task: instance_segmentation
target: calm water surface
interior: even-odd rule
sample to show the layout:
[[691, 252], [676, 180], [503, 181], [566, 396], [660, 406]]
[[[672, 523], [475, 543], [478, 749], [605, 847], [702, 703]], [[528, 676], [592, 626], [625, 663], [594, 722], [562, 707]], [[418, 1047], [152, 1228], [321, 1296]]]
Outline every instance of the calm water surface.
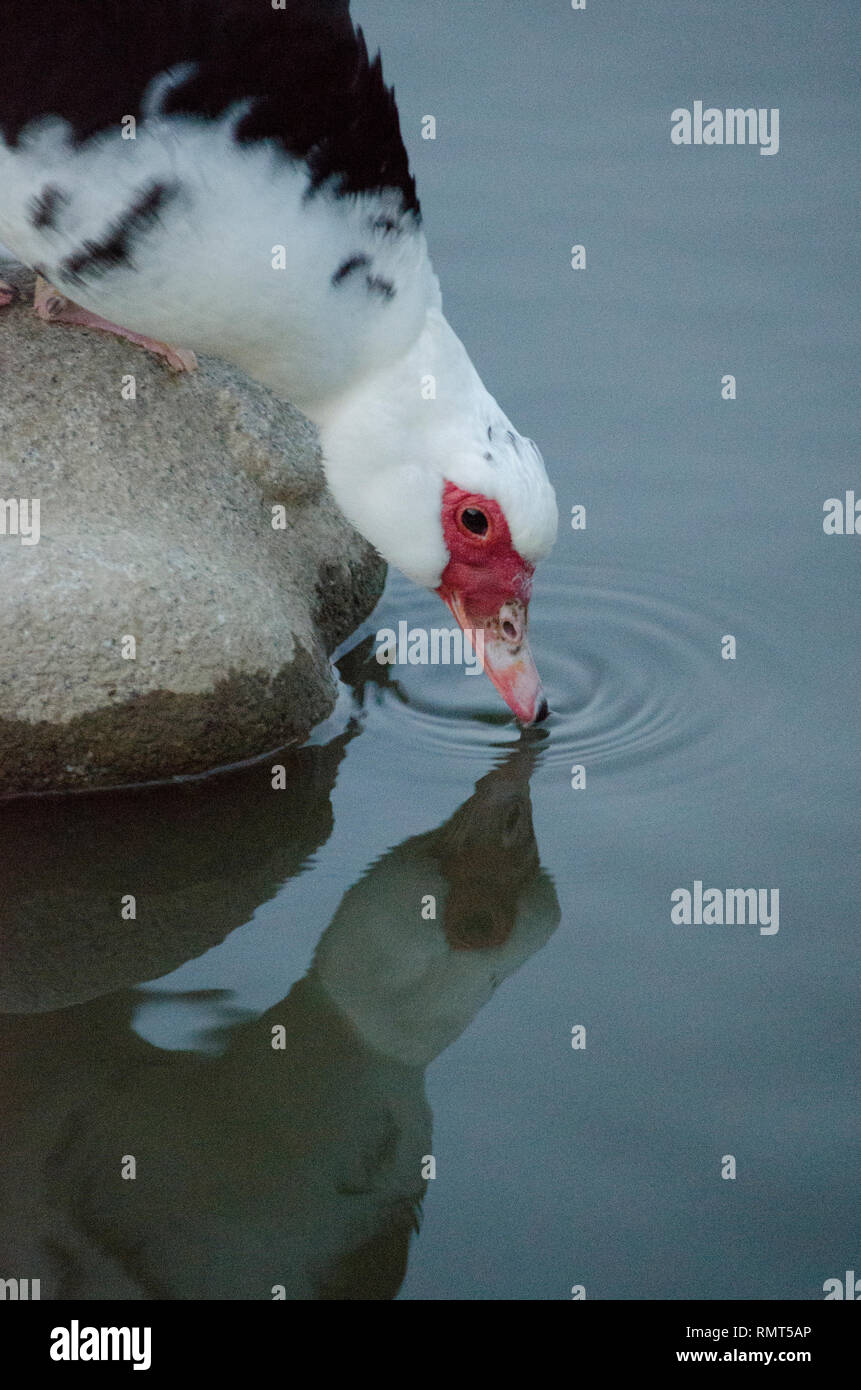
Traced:
[[[208, 781], [130, 794], [6, 806], [1, 812], [0, 910], [5, 942], [2, 989], [4, 1266], [42, 1280], [42, 1296], [268, 1298], [277, 1284], [292, 1298], [565, 1299], [581, 1283], [590, 1298], [821, 1298], [823, 1280], [858, 1265], [857, 914], [859, 767], [858, 538], [823, 535], [822, 501], [860, 484], [855, 396], [858, 118], [850, 78], [860, 19], [852, 4], [591, 5], [580, 14], [558, 0], [450, 5], [361, 0], [354, 7], [395, 81], [449, 315], [510, 416], [540, 442], [559, 493], [564, 526], [535, 588], [532, 638], [554, 715], [539, 731], [520, 736], [487, 682], [446, 668], [378, 667], [372, 634], [391, 624], [448, 625], [440, 603], [393, 574], [377, 612], [339, 655], [340, 706], [306, 748], [286, 753], [287, 790], [270, 790], [270, 762]], [[671, 147], [669, 111], [694, 102], [780, 107], [781, 152]], [[708, 886], [779, 889], [780, 927], [673, 925], [669, 894], [698, 880]], [[138, 921], [118, 922], [118, 900], [136, 894]], [[569, 269], [572, 243], [587, 245], [587, 271]], [[588, 508], [584, 532], [564, 524], [573, 504]], [[720, 377], [737, 375], [738, 400], [721, 401]], [[436, 142], [419, 138], [425, 113], [439, 122]], [[122, 1155], [137, 1159], [135, 1182], [121, 1180]], [[732, 633], [738, 659], [721, 660], [721, 637]], [[738, 1178], [721, 1180], [721, 1157], [732, 1154]], [[573, 765], [586, 768], [586, 788], [571, 788]]]

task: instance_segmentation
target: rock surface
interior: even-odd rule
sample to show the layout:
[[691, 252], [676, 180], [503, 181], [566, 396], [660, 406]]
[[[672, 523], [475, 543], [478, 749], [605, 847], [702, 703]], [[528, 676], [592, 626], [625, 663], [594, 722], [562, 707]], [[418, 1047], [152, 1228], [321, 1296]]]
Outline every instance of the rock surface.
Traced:
[[[0, 312], [0, 794], [128, 784], [199, 772], [264, 753], [305, 734], [333, 708], [335, 689], [327, 654], [372, 610], [382, 588], [386, 567], [341, 515], [325, 488], [315, 429], [298, 412], [234, 369], [213, 358], [201, 358], [198, 373], [178, 376], [140, 349], [106, 334], [38, 321], [31, 311], [32, 279], [28, 271], [3, 269], [21, 296]], [[27, 544], [26, 523], [33, 524], [35, 499], [39, 502], [38, 543]]]

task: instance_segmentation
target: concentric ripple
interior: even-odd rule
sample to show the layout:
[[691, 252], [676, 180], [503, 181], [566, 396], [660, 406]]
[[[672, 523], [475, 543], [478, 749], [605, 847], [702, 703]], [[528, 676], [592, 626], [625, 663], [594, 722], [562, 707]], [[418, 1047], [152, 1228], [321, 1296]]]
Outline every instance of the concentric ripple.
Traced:
[[[551, 708], [539, 766], [544, 774], [582, 763], [590, 777], [628, 786], [642, 768], [649, 770], [644, 786], [694, 777], [736, 760], [773, 702], [774, 652], [762, 633], [753, 634], [744, 602], [736, 595], [697, 596], [687, 576], [634, 576], [617, 570], [542, 566], [532, 605], [529, 637]], [[377, 664], [373, 634], [406, 619], [411, 628], [448, 627], [452, 623], [439, 600], [394, 574], [373, 617], [351, 641], [339, 667], [365, 708], [368, 726], [407, 751], [420, 745], [438, 755], [487, 761], [488, 751], [510, 747], [521, 734], [485, 675], [467, 675], [463, 668]], [[725, 632], [735, 635], [742, 659], [723, 661], [720, 642]]]

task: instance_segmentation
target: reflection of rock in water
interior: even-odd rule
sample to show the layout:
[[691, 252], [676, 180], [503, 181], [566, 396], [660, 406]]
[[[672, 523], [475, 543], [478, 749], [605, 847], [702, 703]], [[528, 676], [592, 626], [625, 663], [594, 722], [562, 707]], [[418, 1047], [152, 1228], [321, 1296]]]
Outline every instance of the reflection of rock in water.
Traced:
[[[9, 1218], [3, 1264], [42, 1277], [42, 1297], [268, 1299], [280, 1284], [290, 1299], [391, 1299], [400, 1287], [423, 1190], [422, 1159], [431, 1149], [431, 1119], [424, 1094], [423, 1067], [464, 1029], [498, 983], [545, 941], [559, 920], [556, 895], [538, 863], [527, 793], [532, 757], [526, 744], [504, 766], [482, 779], [469, 801], [441, 829], [413, 839], [387, 853], [344, 896], [306, 978], [264, 1016], [231, 1029], [227, 1051], [217, 1058], [159, 1051], [128, 1031], [134, 997], [114, 996], [62, 1012], [2, 1020], [7, 1124], [0, 1177]], [[477, 904], [489, 909], [493, 940], [469, 943], [461, 912], [473, 913]], [[420, 902], [428, 893], [437, 897], [437, 920], [423, 920]], [[121, 1180], [121, 1158], [135, 1155], [136, 1180]], [[285, 1048], [272, 1048], [272, 1029], [285, 1029]], [[471, 862], [483, 891], [466, 886]]]
[[[330, 835], [333, 821], [329, 796], [353, 730], [324, 746], [282, 751], [273, 760], [207, 780], [124, 792], [12, 802], [0, 806], [0, 835], [16, 852], [0, 856], [0, 1010], [14, 1012], [54, 1009], [167, 973], [220, 941], [254, 914]], [[283, 792], [271, 789], [271, 764], [284, 765], [289, 783]], [[136, 921], [121, 919], [121, 902], [127, 893], [136, 896]]]

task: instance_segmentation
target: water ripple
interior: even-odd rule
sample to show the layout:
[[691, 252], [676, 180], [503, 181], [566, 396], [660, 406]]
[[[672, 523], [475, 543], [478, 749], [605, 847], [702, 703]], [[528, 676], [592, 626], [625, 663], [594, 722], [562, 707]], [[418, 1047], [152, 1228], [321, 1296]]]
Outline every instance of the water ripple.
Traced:
[[[736, 760], [773, 704], [774, 649], [761, 631], [755, 631], [748, 603], [737, 594], [699, 594], [688, 577], [662, 575], [634, 576], [624, 571], [598, 567], [576, 568], [544, 565], [533, 601], [530, 632], [535, 657], [547, 691], [552, 716], [543, 727], [542, 776], [582, 763], [589, 778], [630, 787], [642, 771], [645, 787], [702, 775]], [[487, 762], [488, 752], [501, 751], [519, 739], [517, 727], [487, 679], [452, 667], [380, 665], [375, 661], [373, 633], [406, 619], [412, 627], [449, 627], [448, 614], [436, 597], [393, 575], [377, 611], [350, 643], [339, 667], [365, 708], [368, 723], [406, 754], [422, 747], [438, 756]], [[740, 656], [735, 662], [721, 659], [721, 637], [728, 631], [736, 637]]]

